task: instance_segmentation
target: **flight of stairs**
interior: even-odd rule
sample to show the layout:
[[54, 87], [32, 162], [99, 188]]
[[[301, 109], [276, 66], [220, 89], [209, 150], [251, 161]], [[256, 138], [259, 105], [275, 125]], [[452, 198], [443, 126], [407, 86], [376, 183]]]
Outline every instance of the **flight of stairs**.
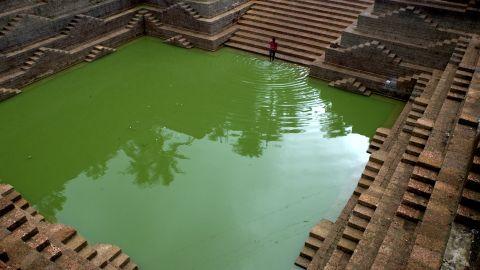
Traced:
[[178, 5], [183, 9], [189, 13], [192, 17], [196, 19], [200, 19], [201, 17], [198, 12], [189, 5], [184, 2], [179, 2]]
[[23, 14], [19, 14], [10, 20], [7, 24], [0, 32], [0, 36], [4, 36], [14, 29], [21, 21], [26, 16]]
[[367, 151], [370, 154], [380, 149], [389, 135], [390, 135], [390, 129], [386, 128], [377, 128], [376, 132], [372, 139], [371, 139], [369, 147]]
[[[478, 133], [480, 109], [478, 105], [478, 96], [480, 92], [478, 68], [480, 64], [480, 54], [472, 41], [468, 46], [466, 52], [458, 66], [450, 64], [442, 71], [436, 70], [429, 74], [419, 74], [417, 78], [420, 87], [419, 96], [408, 101], [394, 126], [389, 130], [378, 130], [372, 142], [375, 142], [373, 152], [358, 183], [357, 188], [326, 238], [322, 242], [308, 268], [313, 269], [440, 269], [445, 260], [445, 250], [455, 235], [451, 233], [453, 220], [468, 227], [477, 229], [480, 224], [480, 150]], [[452, 93], [460, 95], [452, 98]]]
[[92, 62], [104, 56], [114, 52], [116, 51], [115, 49], [104, 46], [98, 45], [92, 49], [85, 59], [86, 62]]
[[476, 147], [472, 163], [472, 165], [467, 177], [462, 194], [460, 204], [457, 210], [456, 221], [466, 225], [467, 226], [477, 227], [480, 226], [480, 144]]
[[35, 52], [34, 55], [29, 58], [20, 68], [21, 70], [26, 71], [33, 67], [40, 59], [45, 53], [41, 50], [39, 50]]
[[0, 184], [0, 269], [85, 269], [137, 270], [138, 266], [118, 247], [108, 244], [101, 244], [89, 245], [86, 239], [79, 235], [75, 229], [62, 224], [52, 224], [48, 222], [10, 185]]
[[366, 96], [370, 96], [371, 95], [371, 91], [366, 88], [361, 82], [354, 78], [349, 77], [351, 78], [340, 79], [340, 80], [330, 82], [329, 85], [330, 86], [341, 89], [345, 90], [362, 95]]
[[328, 220], [322, 220], [312, 228], [306, 241], [304, 247], [300, 253], [299, 257], [296, 260], [294, 264], [304, 269], [307, 269], [315, 253], [319, 248], [329, 233], [334, 224]]
[[137, 13], [129, 22], [126, 27], [127, 29], [131, 29], [138, 25], [142, 22], [143, 18], [143, 14], [139, 13]]
[[295, 1], [285, 0], [257, 0], [252, 7], [238, 22], [239, 29], [226, 44], [228, 46], [268, 56], [268, 42], [275, 36], [279, 45], [276, 58], [300, 64], [308, 65], [320, 57], [328, 46], [339, 37], [344, 30], [356, 20], [358, 15], [373, 4], [373, 0], [329, 0], [325, 1], [317, 0], [299, 0]]
[[61, 34], [66, 35], [68, 35], [73, 28], [80, 22], [81, 18], [79, 15], [76, 15], [68, 24], [66, 28], [61, 31]]
[[180, 35], [176, 35], [166, 40], [165, 43], [177, 46], [182, 48], [186, 48], [188, 49], [193, 48], [193, 46], [184, 36]]

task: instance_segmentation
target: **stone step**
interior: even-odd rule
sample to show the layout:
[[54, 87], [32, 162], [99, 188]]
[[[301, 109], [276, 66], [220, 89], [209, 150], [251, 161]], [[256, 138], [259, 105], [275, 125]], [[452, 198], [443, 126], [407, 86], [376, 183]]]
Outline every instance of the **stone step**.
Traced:
[[17, 207], [23, 210], [27, 209], [30, 205], [29, 205], [28, 201], [27, 201], [23, 198], [22, 198], [18, 200], [14, 203], [16, 207]]
[[53, 261], [57, 260], [61, 255], [62, 257], [62, 252], [60, 248], [54, 245], [50, 244], [51, 245], [47, 245], [42, 251], [42, 253], [48, 260]]
[[461, 102], [463, 101], [465, 97], [464, 95], [452, 92], [449, 92], [447, 96], [447, 100], [448, 99], [455, 101]]
[[468, 80], [470, 81], [472, 79], [473, 75], [473, 73], [469, 71], [459, 70], [461, 69], [457, 70], [455, 76], [461, 79]]
[[452, 85], [450, 89], [451, 92], [454, 93], [462, 95], [464, 95], [468, 92], [468, 88], [466, 87], [456, 85]]
[[6, 196], [16, 190], [10, 185], [8, 184], [0, 184], [0, 195], [1, 197], [5, 197]]
[[358, 217], [362, 218], [368, 221], [370, 221], [370, 220], [373, 215], [375, 211], [375, 210], [372, 209], [368, 207], [358, 204], [356, 204], [354, 208], [352, 213]]
[[472, 167], [471, 169], [472, 171], [480, 174], [480, 156], [476, 155], [475, 155], [472, 161]]
[[87, 243], [86, 239], [81, 236], [76, 234], [70, 239], [66, 242], [64, 244], [70, 249], [76, 252], [78, 252], [80, 251], [87, 246], [88, 243]]
[[380, 144], [383, 144], [386, 138], [387, 137], [384, 137], [376, 134], [372, 137], [371, 141], [376, 142]]
[[312, 260], [316, 252], [314, 249], [304, 246], [300, 253], [300, 257], [306, 258], [307, 259]]
[[428, 139], [430, 135], [430, 131], [417, 127], [414, 127], [413, 131], [412, 129], [412, 136], [414, 136], [425, 140], [429, 140]]
[[295, 262], [295, 265], [304, 269], [307, 269], [310, 264], [311, 260], [308, 259], [300, 256], [298, 256]]
[[294, 18], [299, 19], [306, 21], [320, 23], [324, 25], [331, 26], [343, 29], [349, 26], [351, 24], [348, 22], [342, 22], [331, 20], [331, 18], [327, 16], [323, 17], [308, 15], [302, 13], [303, 10], [299, 10], [295, 8], [289, 8], [288, 10], [280, 9], [276, 6], [272, 6], [264, 3], [264, 5], [255, 5], [254, 10], [269, 13], [274, 15]]
[[386, 158], [386, 152], [384, 151], [379, 151], [375, 153], [371, 155], [370, 154], [369, 161], [371, 161], [377, 163], [381, 165], [383, 165]]
[[415, 119], [409, 116], [407, 116], [407, 120], [406, 118], [405, 123], [406, 125], [415, 126], [416, 124], [417, 119]]
[[420, 166], [416, 166], [413, 171], [411, 178], [420, 181], [432, 186], [435, 184], [438, 173], [432, 170]]
[[[11, 209], [11, 210], [7, 212], [3, 215], [2, 216], [0, 220], [0, 228], [7, 229], [8, 231], [12, 232], [18, 228], [22, 225], [27, 222], [27, 219], [25, 215], [19, 210], [15, 209]], [[9, 209], [10, 207], [9, 208], [8, 206], [3, 209]]]
[[[409, 145], [410, 145], [421, 148], [423, 149], [425, 146], [427, 142], [427, 140], [426, 139], [414, 136], [411, 136], [409, 140]], [[413, 134], [413, 131], [412, 132]]]
[[319, 50], [325, 50], [329, 45], [332, 39], [308, 35], [301, 36], [299, 32], [297, 35], [291, 35], [290, 33], [282, 34], [278, 28], [276, 32], [267, 30], [260, 28], [251, 27], [244, 25], [240, 25], [240, 31], [235, 34], [244, 33], [253, 34], [254, 36], [266, 38], [270, 41], [271, 37], [275, 36], [282, 43], [287, 41], [293, 44], [299, 44], [299, 45]]
[[276, 19], [270, 19], [262, 17], [246, 14], [248, 15], [244, 15], [240, 21], [242, 24], [246, 21], [248, 21], [256, 24], [260, 24], [267, 25], [270, 27], [274, 27], [304, 33], [317, 36], [322, 36], [328, 38], [335, 39], [338, 37], [338, 33], [326, 30], [319, 29], [297, 25], [290, 24], [280, 20]]
[[349, 254], [352, 254], [354, 251], [356, 247], [357, 243], [346, 238], [342, 237], [337, 244], [337, 248]]
[[39, 233], [38, 229], [37, 227], [32, 225], [27, 222], [23, 224], [14, 231], [12, 232], [10, 236], [16, 238], [16, 239], [20, 239], [25, 242], [30, 240], [32, 238]]
[[97, 256], [97, 252], [92, 246], [88, 245], [87, 246], [83, 248], [78, 252], [79, 256], [85, 259], [90, 261], [91, 260], [95, 257]]
[[477, 173], [473, 172], [469, 172], [469, 174], [468, 174], [465, 187], [469, 188], [469, 189], [477, 191], [477, 192], [480, 191], [480, 175]]
[[126, 266], [130, 261], [130, 257], [124, 253], [121, 253], [120, 255], [116, 257], [112, 262], [111, 260], [111, 265], [115, 267], [120, 269]]
[[429, 100], [424, 98], [415, 98], [413, 102], [415, 104], [421, 106], [425, 108], [428, 106]]
[[372, 180], [363, 178], [360, 178], [359, 183], [358, 181], [358, 186], [364, 188], [364, 189], [368, 189], [373, 182]]
[[416, 127], [430, 131], [433, 129], [433, 125], [434, 125], [433, 121], [423, 118], [421, 118], [417, 120], [415, 127]]
[[270, 12], [265, 12], [256, 8], [255, 8], [246, 13], [250, 15], [283, 22], [286, 23], [309, 28], [310, 27], [321, 30], [332, 32], [339, 34], [347, 27], [340, 27], [329, 25], [323, 24], [325, 23], [306, 20], [301, 18], [297, 18], [293, 17], [274, 14]]
[[353, 193], [355, 196], [359, 196], [367, 189], [361, 186], [357, 186], [354, 191]]
[[363, 236], [363, 231], [357, 229], [349, 226], [346, 226], [343, 232], [343, 237], [347, 239], [358, 243], [362, 238]]
[[77, 234], [76, 230], [71, 227], [67, 226], [63, 224], [54, 224], [50, 226], [49, 225], [47, 230], [46, 231], [47, 235], [53, 239], [60, 242], [64, 244], [68, 243], [71, 239], [77, 235]]
[[391, 129], [385, 128], [377, 128], [376, 133], [376, 135], [383, 137], [385, 137], [385, 138], [389, 136], [391, 131], [389, 130]]
[[397, 210], [396, 215], [410, 221], [417, 222], [421, 220], [423, 214], [422, 211], [415, 209], [409, 206], [401, 203]]
[[424, 150], [423, 149], [412, 145], [407, 145], [406, 151], [405, 151], [406, 153], [414, 156], [419, 157], [420, 153]]
[[329, 16], [332, 20], [346, 23], [351, 22], [356, 19], [358, 13], [348, 12], [341, 11], [337, 9], [325, 7], [316, 7], [312, 5], [307, 5], [298, 1], [292, 2], [294, 1], [282, 0], [266, 0], [258, 3], [257, 5], [267, 5], [272, 6], [278, 9], [282, 9], [286, 10], [295, 9], [295, 11], [299, 12], [299, 10], [303, 10], [302, 14], [316, 16], [320, 17], [321, 16]]
[[461, 202], [462, 205], [467, 206], [471, 208], [480, 209], [480, 192], [475, 191], [465, 187], [462, 193]]
[[457, 77], [454, 77], [453, 82], [453, 83], [451, 84], [456, 85], [463, 87], [468, 88], [471, 82], [471, 80], [468, 80]]
[[422, 196], [426, 198], [429, 198], [433, 190], [433, 186], [421, 181], [416, 180], [412, 178], [411, 178], [408, 183], [408, 185], [407, 190], [418, 195]]
[[50, 245], [50, 242], [48, 238], [44, 235], [40, 233], [37, 233], [32, 237], [25, 241], [30, 247], [40, 252], [48, 246]]
[[406, 133], [411, 134], [413, 131], [414, 127], [408, 124], [406, 124], [402, 127], [402, 131]]
[[93, 264], [101, 268], [103, 268], [108, 265], [109, 262], [114, 260], [115, 258], [121, 254], [121, 249], [115, 246], [107, 244], [96, 244], [96, 245], [92, 247], [96, 250], [97, 250], [97, 254], [91, 261]]
[[476, 228], [480, 227], [480, 211], [478, 211], [478, 208], [476, 209], [471, 208], [463, 205], [459, 205], [457, 210], [457, 214], [455, 218], [456, 221], [469, 227]]
[[364, 5], [358, 5], [358, 3], [345, 1], [340, 1], [332, 0], [328, 1], [306, 0], [297, 0], [298, 3], [300, 3], [311, 6], [320, 7], [328, 7], [334, 9], [341, 10], [346, 12], [350, 12], [356, 14], [361, 13], [367, 7]]
[[418, 195], [408, 191], [407, 190], [404, 194], [402, 201], [402, 203], [411, 207], [415, 209], [425, 211], [428, 203], [428, 199], [424, 197]]
[[373, 210], [374, 210], [377, 208], [380, 197], [373, 193], [364, 193], [359, 197], [358, 202], [358, 204], [369, 208]]
[[414, 166], [416, 165], [418, 158], [417, 156], [409, 154], [410, 153], [404, 153], [402, 156], [401, 162]]
[[378, 174], [374, 172], [369, 170], [364, 170], [361, 177], [366, 179], [371, 180], [373, 181], [377, 175]]
[[306, 241], [305, 242], [305, 246], [316, 251], [317, 251], [323, 242], [323, 241], [313, 237], [308, 237]]
[[374, 153], [372, 152], [379, 150], [381, 148], [382, 144], [383, 143], [379, 143], [375, 141], [371, 141], [369, 146], [369, 150], [366, 152], [370, 153]]
[[412, 111], [409, 112], [408, 117], [409, 117], [416, 120], [422, 117], [423, 115], [423, 113], [420, 113], [412, 110]]
[[365, 230], [369, 223], [370, 222], [365, 219], [361, 218], [355, 215], [350, 215], [348, 222], [348, 225], [351, 227], [361, 231], [365, 231]]
[[420, 105], [416, 104], [412, 104], [412, 111], [415, 111], [423, 114], [426, 108], [425, 106]]
[[381, 164], [376, 163], [372, 161], [368, 161], [368, 163], [366, 165], [366, 169], [367, 169], [375, 173], [378, 173], [380, 170], [382, 166]]
[[[297, 43], [284, 40], [276, 36], [277, 41], [280, 45], [280, 47], [302, 52], [303, 53], [311, 54], [316, 56], [315, 58], [319, 57], [325, 52], [322, 50]], [[236, 37], [240, 37], [244, 39], [252, 40], [260, 43], [263, 45], [261, 49], [266, 49], [268, 43], [271, 40], [271, 36], [260, 35], [255, 33], [251, 33], [240, 30], [234, 34]]]
[[326, 237], [327, 237], [334, 225], [331, 221], [327, 220], [322, 220], [312, 228], [309, 234], [309, 236], [317, 239], [321, 241], [324, 241]]

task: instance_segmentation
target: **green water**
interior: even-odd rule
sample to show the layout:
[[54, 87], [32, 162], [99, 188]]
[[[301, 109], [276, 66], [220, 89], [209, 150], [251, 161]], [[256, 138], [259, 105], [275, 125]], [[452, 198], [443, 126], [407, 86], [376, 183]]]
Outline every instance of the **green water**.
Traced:
[[390, 126], [403, 107], [402, 103], [375, 96], [368, 98], [329, 88], [326, 84], [307, 78], [308, 71], [304, 68], [280, 62], [270, 63], [265, 59], [229, 49], [208, 53], [198, 50], [187, 50], [165, 45], [153, 38], [142, 38], [123, 47], [116, 53], [90, 64], [78, 66], [28, 87], [23, 94], [0, 104], [0, 180], [13, 185], [50, 220], [72, 225], [91, 241], [118, 244], [144, 269], [290, 269], [310, 228], [322, 218], [335, 219], [352, 192], [367, 160], [368, 137], [373, 135], [377, 126]]

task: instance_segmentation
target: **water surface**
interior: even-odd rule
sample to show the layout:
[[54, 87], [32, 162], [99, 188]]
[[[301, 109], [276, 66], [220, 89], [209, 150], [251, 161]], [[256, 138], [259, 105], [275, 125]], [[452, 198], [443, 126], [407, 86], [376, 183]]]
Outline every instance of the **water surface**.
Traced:
[[229, 49], [208, 53], [198, 50], [186, 50], [162, 44], [159, 39], [141, 38], [123, 47], [116, 53], [88, 65], [80, 65], [30, 86], [21, 95], [0, 104], [0, 180], [13, 185], [51, 221], [73, 225], [92, 242], [103, 242], [119, 245], [144, 269], [290, 269], [310, 228], [322, 218], [335, 219], [352, 192], [367, 160], [368, 140], [379, 126], [390, 126], [402, 108], [402, 103], [375, 96], [368, 98], [333, 89], [322, 82], [309, 79], [306, 68], [280, 62], [270, 63], [265, 59]]

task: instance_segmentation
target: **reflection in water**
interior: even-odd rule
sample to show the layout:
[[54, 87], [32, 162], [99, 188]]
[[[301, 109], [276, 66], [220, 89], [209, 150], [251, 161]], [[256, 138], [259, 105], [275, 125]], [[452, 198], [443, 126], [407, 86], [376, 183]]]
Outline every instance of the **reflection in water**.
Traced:
[[141, 186], [149, 186], [160, 181], [164, 185], [168, 185], [173, 181], [176, 174], [183, 173], [178, 167], [178, 159], [187, 159], [187, 157], [179, 153], [180, 146], [188, 146], [193, 142], [193, 138], [188, 138], [181, 142], [174, 141], [176, 133], [161, 128], [157, 128], [147, 133], [150, 143], [146, 143], [134, 139], [128, 142], [124, 148], [125, 153], [129, 156], [132, 161], [128, 170], [131, 175], [135, 177], [135, 183]]
[[[147, 241], [162, 253], [163, 259], [174, 263], [175, 259], [160, 243], [178, 248], [201, 261], [218, 251], [213, 247], [235, 245], [239, 239], [257, 241], [259, 234], [278, 239], [283, 233], [268, 231], [281, 228], [299, 228], [300, 234], [308, 224], [304, 222], [309, 205], [319, 205], [318, 198], [336, 200], [341, 208], [344, 198], [339, 195], [351, 193], [350, 183], [364, 163], [367, 138], [401, 108], [401, 103], [374, 98], [368, 98], [330, 89], [324, 83], [308, 80], [308, 69], [284, 63], [274, 63], [228, 50], [210, 54], [193, 50], [188, 52], [162, 44], [154, 39], [140, 39], [116, 53], [97, 62], [68, 71], [54, 78], [33, 85], [23, 94], [0, 105], [0, 141], [9, 143], [0, 147], [0, 179], [14, 185], [51, 221], [64, 214], [66, 222], [72, 222], [95, 235], [111, 235], [114, 244], [120, 237], [116, 233], [127, 235], [141, 233], [119, 217], [136, 216], [138, 220], [154, 219], [149, 229], [147, 221], [142, 229], [147, 237], [135, 248], [136, 238], [122, 246], [146, 263], [157, 258], [141, 249]], [[82, 217], [96, 216], [97, 226], [82, 225]], [[225, 238], [204, 240], [211, 234], [218, 236], [216, 231], [225, 231]], [[289, 200], [298, 207], [292, 214], [284, 214], [291, 206]], [[181, 247], [190, 246], [198, 233], [197, 245], [186, 251]], [[78, 198], [89, 194], [93, 194], [88, 203]], [[315, 196], [305, 197], [305, 193], [315, 189]], [[225, 258], [216, 265], [227, 268]], [[252, 263], [261, 259], [249, 254]], [[259, 246], [254, 243], [244, 243], [244, 247]], [[294, 233], [295, 242], [304, 236]], [[320, 193], [325, 188], [332, 190], [329, 194]], [[264, 219], [264, 212], [276, 214]], [[170, 265], [170, 269], [191, 269]], [[133, 204], [122, 205], [126, 199]], [[310, 217], [311, 223], [320, 217]], [[109, 230], [114, 223], [116, 230]], [[200, 246], [207, 242], [213, 245]]]

